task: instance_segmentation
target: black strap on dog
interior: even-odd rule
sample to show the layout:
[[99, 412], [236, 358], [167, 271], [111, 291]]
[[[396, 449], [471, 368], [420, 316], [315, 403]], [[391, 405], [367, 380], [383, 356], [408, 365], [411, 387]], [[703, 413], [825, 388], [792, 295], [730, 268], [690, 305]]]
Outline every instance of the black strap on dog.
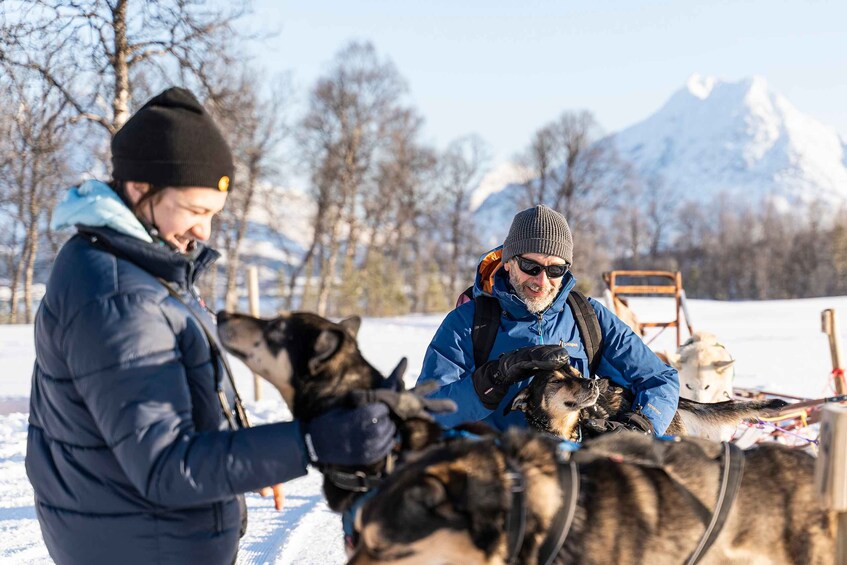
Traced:
[[341, 489], [353, 492], [366, 493], [379, 486], [386, 477], [393, 472], [396, 462], [396, 457], [393, 453], [389, 453], [385, 458], [385, 466], [384, 470], [373, 474], [368, 474], [360, 470], [354, 471], [343, 471], [339, 469], [323, 465], [319, 466], [320, 471], [332, 484]]
[[519, 552], [524, 540], [526, 525], [526, 510], [525, 496], [526, 492], [524, 476], [518, 466], [508, 458], [506, 458], [506, 476], [512, 496], [511, 505], [506, 514], [505, 525], [507, 536], [507, 556], [506, 563], [510, 565], [517, 563]]
[[744, 463], [744, 454], [740, 448], [728, 442], [723, 442], [724, 449], [722, 457], [722, 476], [715, 508], [713, 512], [711, 521], [708, 525], [697, 547], [686, 561], [687, 565], [694, 565], [705, 555], [722, 530], [727, 517], [737, 495], [743, 475]]
[[[547, 535], [539, 548], [537, 563], [541, 565], [551, 565], [564, 544], [573, 522], [577, 507], [579, 488], [579, 480], [578, 467], [567, 455], [560, 452], [557, 461], [557, 473], [562, 495], [563, 502], [552, 522]], [[519, 553], [525, 537], [526, 521], [526, 488], [524, 476], [516, 464], [507, 458], [506, 462], [507, 470], [506, 474], [512, 496], [511, 505], [506, 515], [505, 524], [507, 535], [507, 564], [512, 565], [518, 562]]]
[[538, 565], [551, 565], [564, 544], [573, 522], [577, 507], [579, 488], [579, 475], [576, 463], [571, 460], [560, 459], [557, 464], [558, 478], [563, 498], [563, 502], [550, 527], [547, 535], [539, 549], [537, 561]]
[[326, 468], [321, 468], [321, 471], [330, 482], [337, 487], [344, 490], [363, 493], [375, 488], [381, 484], [385, 477], [385, 474], [381, 473], [369, 475], [361, 471], [349, 472]]

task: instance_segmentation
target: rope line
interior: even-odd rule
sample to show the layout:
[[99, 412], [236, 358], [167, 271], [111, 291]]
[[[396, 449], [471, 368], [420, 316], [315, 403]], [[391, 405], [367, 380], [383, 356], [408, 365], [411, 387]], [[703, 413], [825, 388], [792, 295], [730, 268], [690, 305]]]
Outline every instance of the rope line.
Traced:
[[757, 423], [762, 427], [767, 426], [782, 433], [799, 439], [812, 444], [816, 445], [820, 444], [817, 439], [810, 439], [806, 437], [776, 425], [772, 423], [761, 420], [757, 420]]

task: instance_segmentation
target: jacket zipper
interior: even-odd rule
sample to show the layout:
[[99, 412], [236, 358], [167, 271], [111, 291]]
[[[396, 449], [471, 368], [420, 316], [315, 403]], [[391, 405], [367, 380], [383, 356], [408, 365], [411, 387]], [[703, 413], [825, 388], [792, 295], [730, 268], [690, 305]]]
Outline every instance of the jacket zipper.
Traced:
[[538, 333], [539, 341], [540, 341], [539, 345], [544, 345], [543, 330], [543, 313], [539, 313], [538, 316]]

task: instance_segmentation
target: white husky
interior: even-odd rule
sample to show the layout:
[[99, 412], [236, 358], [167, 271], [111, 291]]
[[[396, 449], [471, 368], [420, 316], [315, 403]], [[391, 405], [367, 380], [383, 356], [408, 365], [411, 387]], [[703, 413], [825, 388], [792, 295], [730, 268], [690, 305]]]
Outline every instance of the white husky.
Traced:
[[684, 343], [676, 353], [664, 352], [668, 362], [679, 372], [680, 388], [680, 395], [684, 398], [704, 403], [711, 403], [729, 400], [733, 398], [734, 365], [735, 361], [725, 347], [719, 343], [713, 334], [706, 332], [695, 332], [691, 339]]

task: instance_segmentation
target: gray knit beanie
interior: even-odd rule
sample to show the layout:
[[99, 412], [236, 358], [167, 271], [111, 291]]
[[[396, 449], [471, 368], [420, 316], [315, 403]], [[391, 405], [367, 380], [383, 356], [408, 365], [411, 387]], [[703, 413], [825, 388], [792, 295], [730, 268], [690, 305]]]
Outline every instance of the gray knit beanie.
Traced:
[[566, 220], [561, 214], [543, 205], [538, 205], [534, 207], [524, 210], [515, 215], [508, 234], [503, 245], [502, 262], [505, 263], [515, 256], [525, 253], [539, 253], [558, 257], [563, 259], [570, 265], [573, 260], [573, 244], [571, 232]]

